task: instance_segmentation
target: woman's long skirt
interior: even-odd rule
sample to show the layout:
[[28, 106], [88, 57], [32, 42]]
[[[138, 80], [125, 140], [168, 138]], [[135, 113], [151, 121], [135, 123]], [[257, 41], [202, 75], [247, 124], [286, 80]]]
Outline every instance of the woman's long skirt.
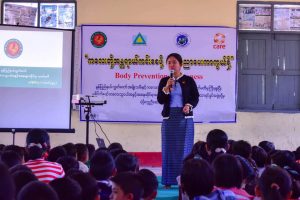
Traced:
[[185, 118], [181, 108], [170, 108], [170, 118], [163, 120], [161, 129], [162, 135], [162, 185], [177, 185], [176, 177], [180, 175], [183, 163], [183, 159], [191, 152], [193, 144], [194, 138], [194, 124], [192, 118]]

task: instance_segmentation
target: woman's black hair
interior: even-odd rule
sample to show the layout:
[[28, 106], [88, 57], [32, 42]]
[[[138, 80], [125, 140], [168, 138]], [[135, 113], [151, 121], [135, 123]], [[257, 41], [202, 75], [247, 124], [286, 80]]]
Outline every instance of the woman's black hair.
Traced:
[[174, 57], [180, 64], [181, 66], [183, 64], [183, 60], [180, 54], [176, 53], [172, 53], [168, 55], [166, 59], [166, 63], [170, 57]]

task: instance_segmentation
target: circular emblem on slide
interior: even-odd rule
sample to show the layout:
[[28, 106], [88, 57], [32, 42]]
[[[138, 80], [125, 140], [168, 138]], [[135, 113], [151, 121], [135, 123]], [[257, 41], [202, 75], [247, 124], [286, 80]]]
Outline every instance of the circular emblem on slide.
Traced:
[[105, 46], [107, 42], [107, 36], [102, 32], [97, 32], [93, 33], [90, 40], [92, 45], [97, 48], [101, 48]]
[[15, 39], [11, 39], [7, 41], [4, 46], [4, 50], [6, 55], [11, 58], [17, 58], [21, 55], [23, 50], [23, 46], [21, 42], [19, 40]]
[[191, 40], [188, 34], [184, 33], [180, 33], [176, 35], [176, 42], [177, 46], [181, 47], [185, 47], [190, 44]]

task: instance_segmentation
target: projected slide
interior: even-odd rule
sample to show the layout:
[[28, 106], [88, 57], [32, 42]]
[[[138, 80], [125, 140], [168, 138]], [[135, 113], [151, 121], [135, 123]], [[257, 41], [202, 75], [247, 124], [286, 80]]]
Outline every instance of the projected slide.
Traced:
[[35, 31], [7, 30], [0, 30], [0, 87], [14, 87], [37, 88], [62, 88], [62, 77], [63, 55], [63, 32]]
[[27, 129], [35, 128], [56, 129], [70, 129], [71, 125], [70, 121], [71, 117], [71, 86], [72, 64], [72, 31], [66, 30], [57, 30], [40, 28], [0, 25], [0, 116], [0, 129], [14, 128]]

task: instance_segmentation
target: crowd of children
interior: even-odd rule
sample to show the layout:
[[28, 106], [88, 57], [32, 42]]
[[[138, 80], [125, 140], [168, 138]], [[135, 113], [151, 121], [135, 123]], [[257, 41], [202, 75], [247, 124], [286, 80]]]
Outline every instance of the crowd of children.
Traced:
[[[69, 143], [51, 148], [49, 135], [44, 129], [32, 129], [26, 137], [26, 148], [13, 145], [0, 145], [0, 200], [7, 200], [110, 200], [138, 200], [143, 199], [148, 200], [157, 198], [158, 182], [156, 175], [148, 169], [139, 169], [139, 163], [137, 158], [124, 150], [121, 144], [113, 143], [107, 148], [95, 149], [94, 145], [76, 144]], [[206, 141], [199, 141], [195, 143], [190, 154], [184, 159], [181, 174], [178, 174], [179, 200], [232, 200], [236, 199], [241, 200], [277, 200], [298, 199], [300, 195], [300, 147], [293, 152], [285, 150], [277, 150], [272, 142], [262, 141], [256, 146], [251, 146], [248, 142], [241, 140], [237, 141], [229, 140], [227, 135], [223, 130], [215, 129], [207, 134]]]

